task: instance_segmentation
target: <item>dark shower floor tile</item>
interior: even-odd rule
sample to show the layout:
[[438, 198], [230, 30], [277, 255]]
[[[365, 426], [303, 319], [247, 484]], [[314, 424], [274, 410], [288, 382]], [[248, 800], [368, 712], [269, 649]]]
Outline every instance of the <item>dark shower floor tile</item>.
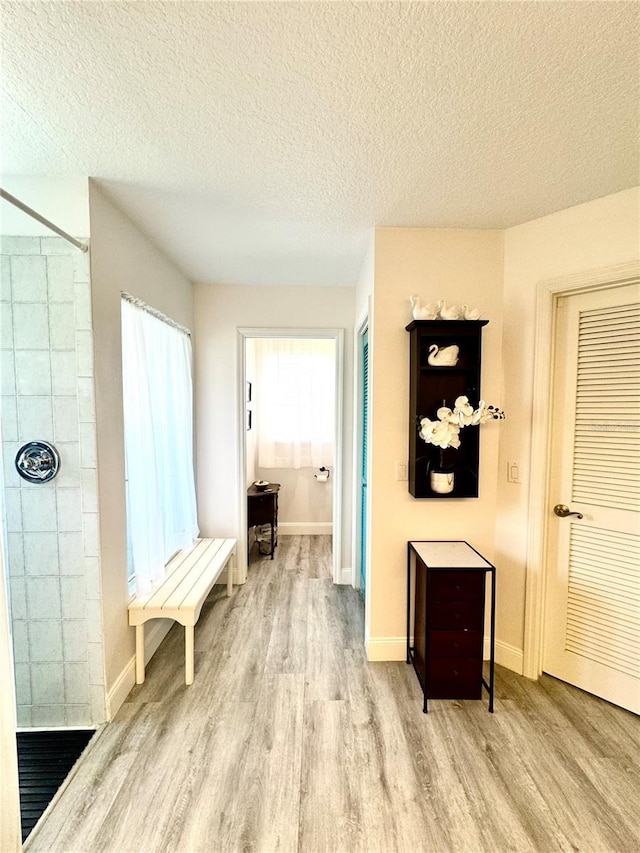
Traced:
[[18, 763], [22, 828], [22, 839], [25, 840], [52, 799], [95, 732], [91, 730], [55, 730], [17, 733]]

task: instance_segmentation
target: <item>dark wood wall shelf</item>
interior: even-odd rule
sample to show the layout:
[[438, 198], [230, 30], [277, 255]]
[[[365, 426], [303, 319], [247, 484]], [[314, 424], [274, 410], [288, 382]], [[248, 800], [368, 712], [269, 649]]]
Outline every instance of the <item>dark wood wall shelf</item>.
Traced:
[[[416, 498], [465, 498], [478, 497], [479, 429], [471, 426], [461, 432], [461, 448], [448, 448], [441, 453], [444, 465], [455, 469], [454, 490], [447, 495], [433, 492], [429, 483], [429, 471], [439, 467], [441, 452], [439, 448], [425, 442], [419, 436], [420, 420], [425, 417], [435, 421], [437, 410], [443, 405], [453, 408], [456, 397], [466, 395], [475, 409], [480, 399], [481, 355], [481, 329], [489, 321], [413, 321], [406, 328], [410, 335], [409, 477], [409, 491]], [[430, 348], [435, 345], [440, 349], [454, 345], [459, 347], [458, 360], [454, 366], [432, 366], [428, 362]]]

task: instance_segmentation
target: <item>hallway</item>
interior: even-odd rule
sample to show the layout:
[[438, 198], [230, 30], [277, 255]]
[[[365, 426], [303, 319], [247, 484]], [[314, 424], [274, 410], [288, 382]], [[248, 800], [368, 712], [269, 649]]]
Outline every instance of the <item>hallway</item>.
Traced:
[[213, 592], [196, 628], [196, 674], [193, 686], [184, 686], [183, 629], [176, 625], [148, 667], [146, 684], [135, 687], [113, 722], [95, 739], [56, 806], [25, 848], [30, 851], [177, 853], [232, 851], [320, 853], [435, 853], [491, 851], [635, 851], [640, 845], [636, 806], [640, 796], [640, 723], [636, 717], [550, 678], [534, 683], [497, 667], [496, 713], [488, 714], [485, 702], [433, 701], [429, 715], [423, 715], [420, 689], [412, 669], [404, 663], [366, 663], [362, 603], [356, 590], [331, 584], [331, 537], [281, 537], [275, 560], [253, 557], [247, 583], [227, 599], [222, 585]]

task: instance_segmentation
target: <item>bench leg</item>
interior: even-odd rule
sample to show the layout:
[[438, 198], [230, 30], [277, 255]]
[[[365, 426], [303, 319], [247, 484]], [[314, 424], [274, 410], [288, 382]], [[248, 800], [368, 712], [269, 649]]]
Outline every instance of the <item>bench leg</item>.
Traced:
[[232, 594], [232, 588], [234, 576], [236, 572], [236, 555], [235, 553], [230, 556], [227, 566], [227, 597], [230, 597]]
[[144, 656], [145, 652], [144, 645], [144, 624], [136, 625], [136, 684], [142, 684], [145, 680], [145, 660]]
[[192, 685], [194, 678], [194, 626], [185, 626], [185, 681], [186, 685]]

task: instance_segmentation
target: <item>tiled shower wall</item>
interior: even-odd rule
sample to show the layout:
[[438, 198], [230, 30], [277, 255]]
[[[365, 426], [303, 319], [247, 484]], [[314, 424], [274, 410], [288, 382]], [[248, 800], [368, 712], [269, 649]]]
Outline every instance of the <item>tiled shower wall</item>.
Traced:
[[[9, 582], [19, 726], [89, 725], [105, 720], [104, 671], [102, 640], [92, 326], [88, 256], [58, 237], [2, 237], [0, 259], [2, 266], [1, 313], [2, 407], [1, 412]], [[31, 484], [18, 476], [13, 463], [18, 449], [25, 441], [43, 439], [56, 445], [61, 461], [59, 475], [47, 484]]]

